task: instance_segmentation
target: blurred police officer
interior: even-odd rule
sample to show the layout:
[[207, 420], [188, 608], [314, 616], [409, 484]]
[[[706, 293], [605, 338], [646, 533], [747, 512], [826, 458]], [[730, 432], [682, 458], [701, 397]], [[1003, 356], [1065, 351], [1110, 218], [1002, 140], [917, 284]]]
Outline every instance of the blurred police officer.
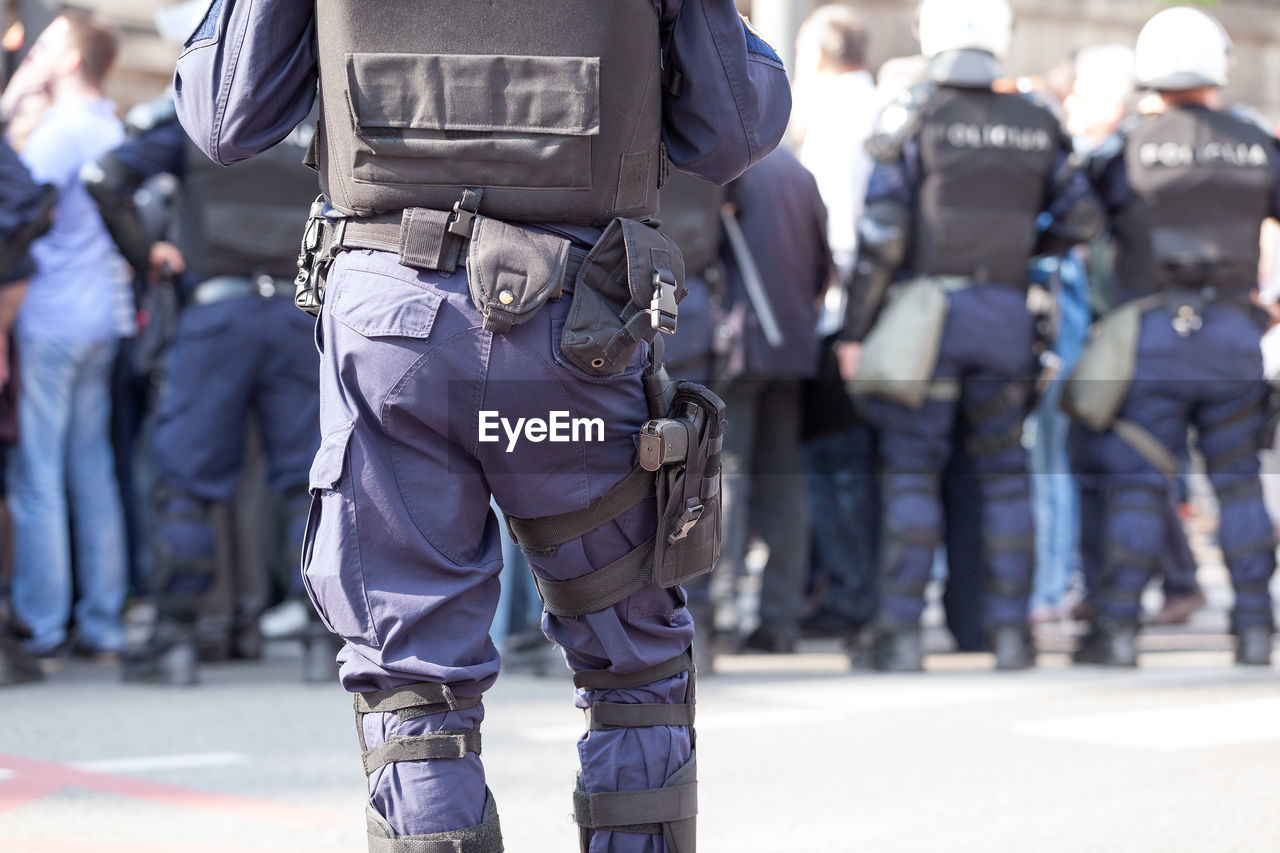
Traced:
[[[867, 374], [873, 358], [883, 364], [914, 359], [936, 346], [936, 360], [923, 364], [919, 382], [892, 382], [868, 400], [868, 414], [879, 431], [885, 520], [880, 611], [873, 640], [873, 665], [884, 670], [920, 670], [922, 663], [919, 622], [934, 552], [942, 531], [938, 479], [949, 458], [953, 425], [962, 417], [973, 467], [980, 477], [986, 585], [985, 621], [999, 669], [1018, 669], [1034, 665], [1034, 651], [1027, 622], [1034, 544], [1021, 428], [1037, 371], [1035, 356], [1036, 320], [1027, 307], [1027, 265], [1033, 255], [1091, 237], [1101, 217], [1086, 179], [1070, 165], [1070, 147], [1054, 114], [1033, 97], [992, 91], [1010, 38], [1011, 12], [1005, 0], [925, 0], [920, 13], [920, 43], [930, 62], [926, 82], [909, 90], [883, 112], [869, 144], [878, 161], [870, 186], [850, 309], [840, 353], [845, 377]], [[894, 324], [925, 322], [933, 339], [905, 338], [892, 328], [879, 340], [900, 350], [860, 346], [879, 313], [886, 285], [898, 273], [910, 281], [897, 287]], [[1047, 210], [1049, 225], [1038, 231], [1037, 218]]]
[[[288, 133], [310, 111], [319, 75], [322, 116], [315, 149], [331, 227], [311, 228], [299, 299], [315, 304], [310, 270], [323, 272], [321, 447], [310, 472], [314, 504], [304, 558], [306, 580], [324, 620], [344, 638], [340, 681], [355, 697], [370, 793], [370, 850], [501, 851], [497, 812], [479, 759], [483, 693], [495, 680], [500, 662], [486, 632], [498, 597], [499, 539], [488, 499], [493, 493], [529, 557], [547, 608], [543, 630], [564, 648], [591, 725], [578, 746], [582, 768], [574, 801], [584, 851], [693, 851], [696, 769], [692, 748], [691, 622], [679, 591], [648, 582], [649, 550], [700, 527], [692, 504], [661, 543], [633, 440], [645, 417], [646, 340], [670, 324], [680, 263], [675, 244], [636, 221], [654, 213], [665, 160], [710, 180], [726, 182], [773, 148], [783, 131], [789, 106], [786, 76], [774, 52], [743, 24], [729, 0], [623, 0], [604, 9], [590, 0], [383, 2], [374, 14], [359, 0], [281, 0], [268, 4], [218, 0], [194, 35], [178, 67], [178, 102], [184, 125], [203, 150], [222, 163], [254, 156]], [[558, 410], [603, 421], [602, 441], [548, 441], [546, 433], [498, 442], [477, 420], [483, 410], [515, 422]], [[622, 333], [594, 334], [621, 317], [600, 298], [620, 274], [643, 304]]]
[[1143, 29], [1136, 44], [1137, 83], [1159, 93], [1162, 108], [1129, 123], [1094, 155], [1091, 172], [1110, 214], [1117, 283], [1122, 292], [1146, 294], [1145, 301], [1131, 303], [1138, 342], [1132, 380], [1113, 427], [1094, 450], [1108, 479], [1104, 568], [1091, 631], [1076, 654], [1077, 662], [1135, 666], [1141, 590], [1160, 558], [1166, 538], [1168, 486], [1189, 425], [1194, 425], [1221, 511], [1219, 537], [1237, 594], [1231, 624], [1237, 639], [1236, 661], [1256, 665], [1269, 664], [1273, 618], [1268, 585], [1274, 570], [1274, 532], [1261, 498], [1256, 440], [1264, 419], [1260, 338], [1267, 317], [1250, 300], [1257, 285], [1260, 223], [1280, 213], [1280, 163], [1275, 136], [1244, 113], [1220, 109], [1220, 88], [1226, 84], [1231, 42], [1222, 27], [1207, 14], [1186, 7], [1159, 12]]
[[[243, 467], [246, 417], [255, 412], [267, 458], [269, 484], [285, 504], [285, 538], [298, 559], [308, 507], [307, 472], [319, 443], [317, 359], [309, 320], [291, 305], [299, 234], [317, 190], [316, 174], [301, 163], [314, 125], [304, 124], [263, 157], [227, 170], [215, 165], [192, 144], [179, 124], [171, 95], [132, 113], [132, 138], [85, 169], [82, 176], [125, 258], [154, 282], [165, 267], [178, 274], [181, 310], [165, 367], [165, 381], [156, 412], [153, 446], [157, 482], [154, 526], [157, 626], [146, 644], [125, 654], [124, 680], [188, 685], [197, 679], [195, 627], [202, 597], [212, 588], [218, 563], [228, 561], [217, 543], [229, 534], [215, 522], [215, 507], [224, 510], [234, 496]], [[134, 193], [146, 180], [164, 172], [180, 178], [176, 244], [149, 241], [133, 203]], [[334, 646], [317, 622], [307, 649], [319, 658], [310, 664], [314, 678], [332, 678]]]
[[[7, 416], [12, 416], [14, 399], [13, 374], [9, 360], [10, 347], [9, 336], [28, 278], [36, 269], [28, 250], [32, 241], [46, 230], [51, 223], [57, 192], [52, 185], [37, 185], [28, 170], [7, 142], [0, 138], [0, 385], [5, 386]], [[34, 655], [24, 649], [10, 620], [8, 600], [0, 602], [0, 685], [20, 683], [41, 679], [41, 670]], [[7, 600], [7, 589], [0, 591]]]

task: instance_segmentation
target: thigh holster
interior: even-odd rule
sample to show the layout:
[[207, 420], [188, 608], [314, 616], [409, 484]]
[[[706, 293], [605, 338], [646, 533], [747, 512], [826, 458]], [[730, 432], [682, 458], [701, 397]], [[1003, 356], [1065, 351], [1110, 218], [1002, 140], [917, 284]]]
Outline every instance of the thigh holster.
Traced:
[[583, 777], [579, 775], [574, 793], [574, 816], [580, 830], [581, 851], [587, 852], [592, 831], [603, 831], [662, 835], [669, 853], [695, 853], [697, 804], [696, 741], [693, 729], [695, 710], [695, 674], [690, 650], [678, 656], [641, 672], [623, 675], [593, 670], [575, 671], [574, 682], [577, 687], [590, 690], [608, 690], [643, 686], [688, 672], [687, 700], [682, 704], [593, 702], [586, 712], [589, 731], [658, 726], [686, 727], [690, 729], [690, 758], [658, 788], [592, 793], [586, 791]]

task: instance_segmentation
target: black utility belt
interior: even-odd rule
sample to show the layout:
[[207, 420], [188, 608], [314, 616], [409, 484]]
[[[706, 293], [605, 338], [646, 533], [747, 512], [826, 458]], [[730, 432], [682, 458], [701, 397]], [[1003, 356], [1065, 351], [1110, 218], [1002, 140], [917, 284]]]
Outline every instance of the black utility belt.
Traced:
[[650, 224], [620, 217], [611, 221], [588, 252], [564, 236], [477, 213], [482, 191], [469, 189], [451, 211], [415, 208], [378, 216], [328, 220], [322, 198], [315, 203], [303, 237], [294, 302], [309, 314], [320, 312], [328, 266], [341, 250], [363, 249], [393, 253], [403, 266], [448, 274], [465, 264], [471, 300], [488, 331], [501, 335], [530, 320], [546, 302], [572, 292], [573, 300], [560, 341], [561, 353], [582, 370], [598, 377], [623, 372], [638, 344], [675, 331], [679, 303], [685, 295], [683, 262], [677, 245]]

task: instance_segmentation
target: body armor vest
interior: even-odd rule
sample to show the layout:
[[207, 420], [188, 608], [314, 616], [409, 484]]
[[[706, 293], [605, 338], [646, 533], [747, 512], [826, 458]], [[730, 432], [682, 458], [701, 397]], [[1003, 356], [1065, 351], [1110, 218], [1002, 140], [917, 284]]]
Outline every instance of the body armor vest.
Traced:
[[413, 207], [449, 210], [467, 188], [484, 189], [478, 212], [498, 219], [602, 225], [615, 217], [642, 218], [656, 212], [661, 170], [661, 78], [658, 15], [652, 0], [614, 0], [605, 10], [596, 0], [558, 0], [534, 3], [527, 0], [325, 0], [317, 5], [322, 120], [317, 154], [323, 192], [333, 206], [348, 215], [365, 216]]
[[177, 209], [180, 245], [190, 271], [203, 276], [263, 274], [290, 279], [296, 274], [299, 237], [317, 193], [316, 173], [301, 163], [314, 130], [314, 121], [304, 121], [284, 141], [258, 156], [226, 168], [213, 163], [188, 138], [185, 169]]
[[1144, 120], [1126, 137], [1125, 166], [1133, 197], [1115, 223], [1117, 281], [1126, 292], [1147, 292], [1167, 288], [1213, 286], [1223, 290], [1245, 292], [1257, 286], [1260, 225], [1270, 214], [1275, 185], [1276, 140], [1259, 127], [1224, 113], [1204, 108], [1176, 109]]
[[911, 269], [918, 275], [961, 276], [1019, 286], [1026, 285], [1028, 263], [1033, 254], [1037, 235], [1035, 222], [1046, 203], [1046, 189], [1061, 148], [1061, 129], [1052, 113], [1020, 96], [983, 90], [943, 87], [925, 108], [920, 134], [922, 179], [917, 204]]
[[661, 231], [678, 245], [683, 257], [687, 274], [700, 275], [717, 260], [722, 226], [720, 213], [726, 197], [726, 188], [681, 172], [674, 172], [662, 189], [658, 217], [661, 222]]

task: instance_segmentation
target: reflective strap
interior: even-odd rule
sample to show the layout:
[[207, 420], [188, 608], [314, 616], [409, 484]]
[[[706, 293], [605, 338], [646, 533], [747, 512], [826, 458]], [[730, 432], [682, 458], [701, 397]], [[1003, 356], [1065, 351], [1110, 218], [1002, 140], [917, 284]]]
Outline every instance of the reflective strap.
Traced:
[[638, 465], [606, 493], [583, 509], [557, 515], [534, 518], [523, 518], [507, 515], [506, 522], [512, 538], [524, 551], [548, 556], [553, 554], [560, 545], [577, 538], [616, 518], [653, 493], [655, 476]]
[[595, 702], [586, 710], [588, 730], [595, 731], [614, 729], [658, 726], [689, 727], [694, 726], [695, 704], [669, 704], [647, 703], [639, 704]]
[[1118, 417], [1112, 425], [1113, 432], [1161, 474], [1170, 480], [1178, 475], [1178, 463], [1176, 457], [1150, 432], [1135, 422]]
[[574, 617], [605, 610], [651, 583], [653, 576], [653, 554], [655, 541], [652, 537], [644, 543], [606, 566], [579, 577], [560, 581], [545, 579], [533, 573], [536, 588], [547, 612], [559, 617]]
[[606, 829], [627, 828], [623, 831], [656, 833], [661, 831], [661, 824], [694, 818], [697, 814], [697, 782], [691, 782], [678, 786], [591, 794], [581, 791], [574, 791], [574, 813], [577, 824], [583, 828]]
[[472, 708], [479, 704], [480, 697], [457, 698], [446, 684], [423, 682], [384, 690], [354, 694], [354, 706], [357, 714], [392, 712], [410, 709], [439, 708], [425, 713], [439, 713], [450, 710], [462, 710]]
[[575, 686], [582, 689], [605, 690], [643, 686], [669, 678], [692, 669], [693, 662], [690, 651], [685, 651], [679, 655], [640, 672], [628, 674], [612, 673], [606, 670], [575, 670], [573, 679]]
[[391, 740], [363, 752], [363, 761], [366, 774], [370, 775], [387, 764], [402, 761], [415, 761], [439, 759], [462, 759], [469, 752], [479, 755], [481, 751], [481, 740], [479, 730], [463, 730], [434, 732], [416, 736], [393, 736]]

